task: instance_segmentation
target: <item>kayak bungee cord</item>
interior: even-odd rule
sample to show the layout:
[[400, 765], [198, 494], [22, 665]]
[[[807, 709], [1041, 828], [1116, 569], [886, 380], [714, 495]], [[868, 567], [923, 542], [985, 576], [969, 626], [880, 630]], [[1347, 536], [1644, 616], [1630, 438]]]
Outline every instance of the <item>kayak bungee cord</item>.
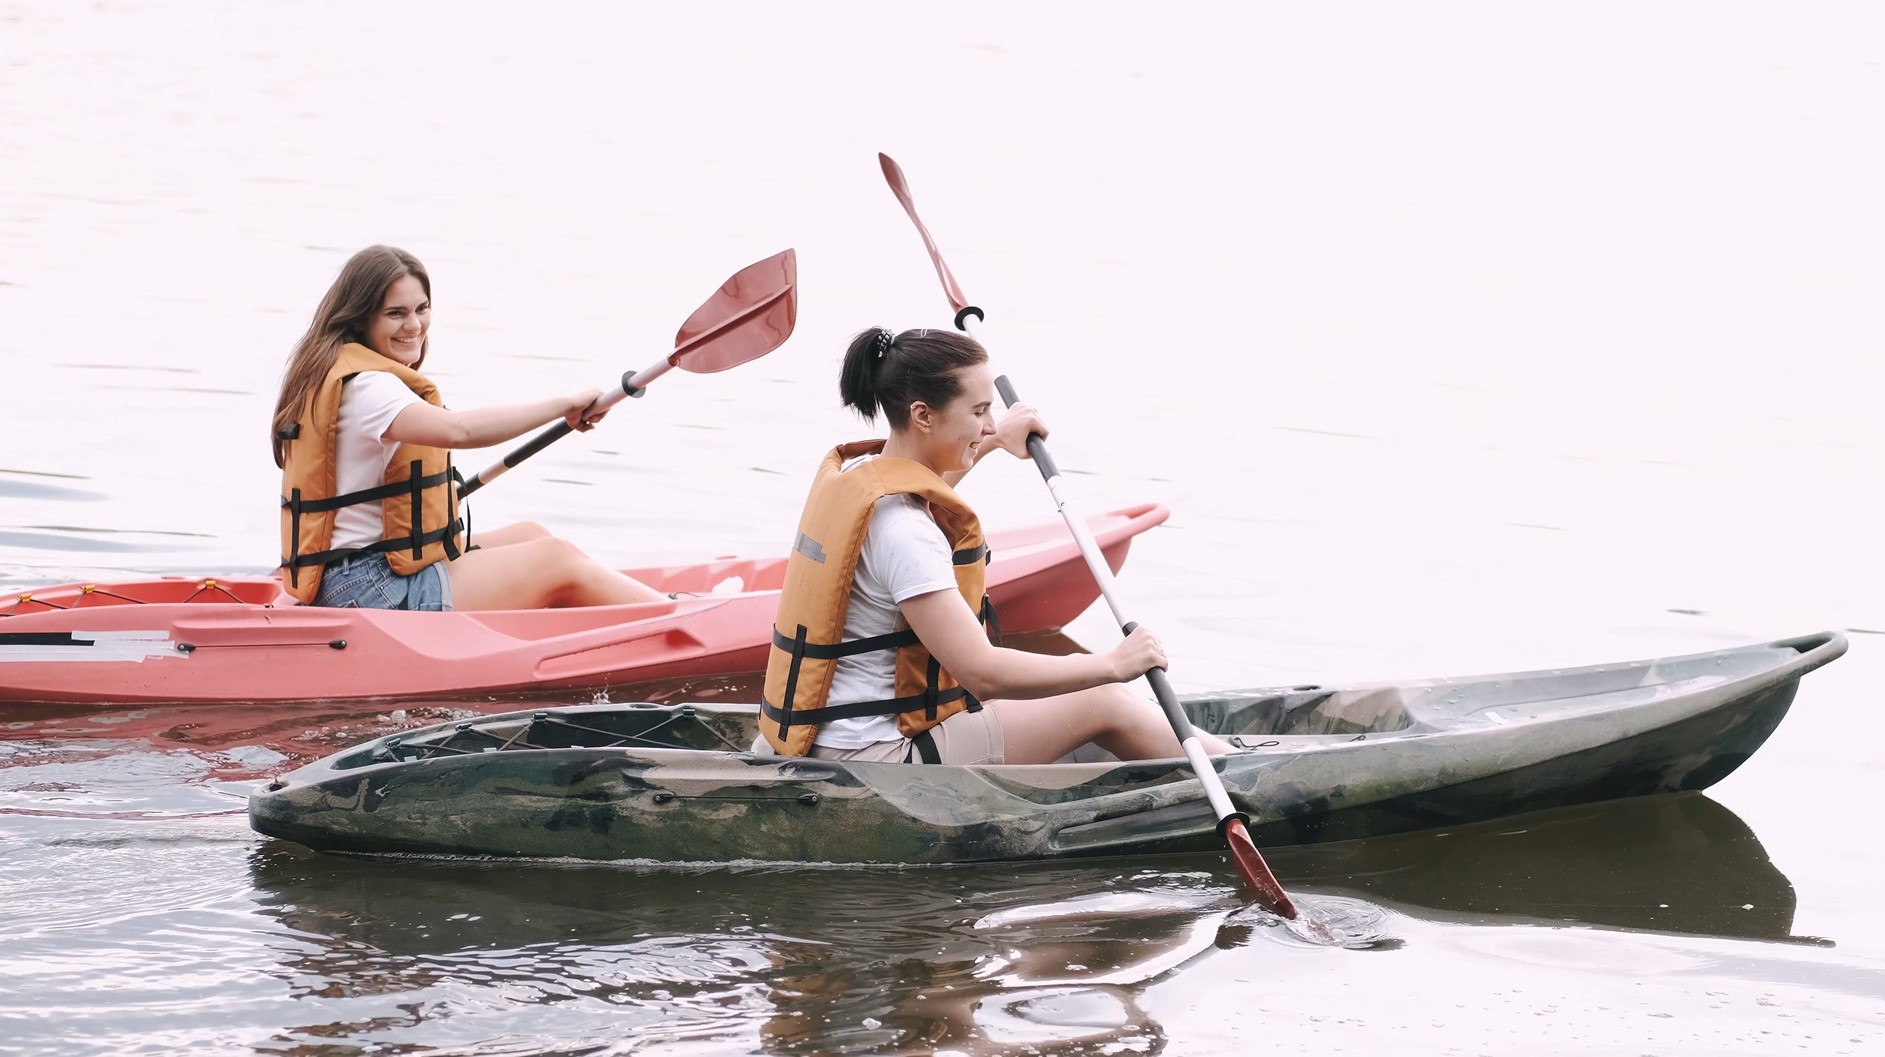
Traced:
[[[18, 615], [21, 606], [31, 604], [42, 606], [47, 610], [60, 611], [81, 608], [85, 599], [95, 596], [114, 599], [120, 604], [152, 604], [147, 600], [121, 594], [93, 583], [79, 584], [77, 600], [63, 605], [47, 599], [37, 597], [30, 591], [19, 593], [5, 611], [0, 613], [0, 618]], [[233, 602], [241, 603], [243, 599], [213, 578], [205, 578], [198, 585], [195, 591], [180, 601], [187, 603], [194, 602], [206, 592], [214, 592]]]

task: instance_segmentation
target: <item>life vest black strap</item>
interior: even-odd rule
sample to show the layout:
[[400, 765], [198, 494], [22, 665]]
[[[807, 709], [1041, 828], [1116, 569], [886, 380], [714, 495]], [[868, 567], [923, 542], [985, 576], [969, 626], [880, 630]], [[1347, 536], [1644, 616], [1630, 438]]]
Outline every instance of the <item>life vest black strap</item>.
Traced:
[[943, 761], [931, 731], [926, 729], [913, 736], [910, 740], [911, 751], [907, 751], [904, 760], [905, 764], [915, 762], [912, 756], [919, 757], [922, 764], [939, 765]]
[[[411, 560], [416, 561], [421, 560], [424, 532], [424, 513], [423, 494], [425, 486], [422, 474], [422, 461], [416, 458], [410, 461], [406, 492], [408, 496], [412, 530], [408, 537], [411, 544]], [[450, 478], [449, 469], [442, 475], [444, 484], [449, 486]]]
[[452, 519], [447, 525], [428, 531], [423, 528], [423, 494], [427, 489], [445, 486], [454, 491], [463, 483], [463, 475], [452, 465], [448, 455], [445, 468], [436, 474], [422, 474], [422, 461], [413, 460], [408, 480], [320, 499], [302, 499], [300, 489], [292, 489], [291, 496], [282, 498], [282, 506], [291, 512], [291, 544], [298, 549], [300, 538], [300, 521], [303, 514], [327, 512], [358, 504], [407, 497], [412, 511], [413, 532], [398, 538], [381, 540], [363, 547], [334, 549], [306, 554], [297, 551], [283, 560], [281, 566], [289, 569], [291, 585], [298, 585], [298, 569], [319, 566], [354, 555], [410, 549], [413, 560], [422, 559], [424, 547], [442, 542], [447, 560], [454, 560], [463, 553], [458, 544], [458, 536], [466, 531], [467, 523], [462, 517]]
[[[813, 709], [780, 707], [762, 698], [761, 713], [784, 727], [790, 723], [827, 723], [837, 720], [932, 710], [931, 693], [926, 692], [894, 699], [825, 706]], [[982, 704], [963, 687], [959, 686], [935, 694], [933, 699], [936, 706], [967, 698], [969, 711], [978, 711]]]
[[[780, 724], [780, 736], [783, 740], [793, 721], [793, 705], [795, 700], [796, 686], [801, 670], [806, 644], [807, 627], [801, 623], [797, 628], [796, 637], [787, 644], [792, 656], [784, 693], [784, 706], [781, 715], [774, 717]], [[775, 626], [775, 645], [780, 637]], [[767, 705], [764, 701], [762, 693], [762, 706]]]
[[[799, 657], [826, 660], [832, 660], [882, 650], [898, 649], [920, 643], [914, 631], [907, 628], [886, 634], [832, 644], [804, 642], [798, 638], [785, 636], [775, 625], [772, 635], [773, 646]], [[988, 596], [984, 595], [982, 607], [977, 620], [992, 628], [992, 641], [1000, 645], [1000, 629], [996, 610]]]
[[[461, 526], [464, 539], [469, 546], [470, 534], [469, 521], [470, 517], [468, 508], [460, 506], [458, 500], [465, 479], [461, 472], [453, 466], [448, 453], [446, 471], [452, 483], [448, 493], [451, 502], [447, 508], [463, 511], [463, 519], [454, 523]], [[447, 560], [455, 560], [463, 553], [458, 544], [458, 531], [453, 531], [444, 536], [443, 543]]]
[[932, 654], [927, 659], [925, 674], [925, 688], [922, 695], [925, 702], [925, 720], [934, 724], [938, 717], [939, 699], [938, 685], [941, 666]]
[[449, 467], [445, 470], [431, 475], [415, 476], [408, 482], [385, 484], [332, 497], [317, 499], [301, 499], [298, 488], [291, 497], [282, 497], [281, 505], [296, 513], [317, 513], [334, 511], [344, 507], [369, 502], [381, 502], [387, 499], [410, 495], [416, 496], [416, 492], [441, 485], [453, 480], [456, 471]]
[[979, 562], [987, 563], [991, 557], [988, 547], [986, 545], [952, 552], [952, 564], [957, 566], [970, 565]]
[[[904, 629], [896, 632], [833, 644], [806, 643], [800, 638], [787, 638], [775, 627], [773, 631], [773, 645], [794, 654], [795, 659], [801, 657], [829, 660], [882, 650], [897, 649], [917, 644], [919, 640], [912, 629]], [[801, 625], [800, 636], [805, 632]]]
[[[300, 489], [296, 488], [291, 490], [292, 499], [284, 497], [283, 504], [290, 509], [290, 523], [289, 544], [291, 553], [283, 558], [281, 566], [289, 569], [289, 583], [291, 588], [299, 588], [298, 575], [300, 567], [296, 562], [300, 555], [299, 548], [301, 540], [301, 520]], [[299, 428], [297, 424], [296, 429], [298, 435]]]
[[[396, 539], [379, 541], [362, 547], [333, 549], [307, 554], [300, 554], [282, 563], [284, 567], [295, 569], [322, 565], [356, 555], [401, 550], [411, 546], [412, 537], [404, 537]], [[419, 539], [419, 548], [443, 540], [448, 542], [448, 553], [455, 548], [450, 542], [463, 527], [463, 520], [456, 520], [452, 525], [425, 533]]]

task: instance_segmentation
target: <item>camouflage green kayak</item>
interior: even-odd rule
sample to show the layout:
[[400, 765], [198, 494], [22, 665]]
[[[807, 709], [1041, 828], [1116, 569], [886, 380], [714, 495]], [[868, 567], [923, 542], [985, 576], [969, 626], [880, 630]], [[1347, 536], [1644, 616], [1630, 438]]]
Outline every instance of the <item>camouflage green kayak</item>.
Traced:
[[[592, 704], [534, 709], [417, 729], [359, 745], [281, 776], [249, 799], [250, 824], [261, 833], [327, 851], [697, 862], [946, 863], [1218, 849], [1214, 815], [1185, 759], [1121, 763], [1094, 749], [1050, 765], [952, 766], [837, 762], [752, 754], [757, 709], [749, 705]], [[1709, 786], [1731, 772], [1762, 744], [1787, 711], [1803, 675], [1845, 653], [1845, 636], [1831, 632], [1701, 654], [1547, 671], [1350, 686], [1305, 686], [1190, 695], [1182, 702], [1195, 725], [1232, 738], [1243, 750], [1214, 761], [1259, 846], [1309, 844], [1470, 822], [1536, 809]]]

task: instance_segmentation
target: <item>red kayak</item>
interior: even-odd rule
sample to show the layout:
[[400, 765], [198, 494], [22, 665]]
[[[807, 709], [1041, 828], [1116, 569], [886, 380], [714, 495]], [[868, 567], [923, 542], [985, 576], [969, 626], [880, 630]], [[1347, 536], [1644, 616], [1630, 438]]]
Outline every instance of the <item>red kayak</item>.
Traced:
[[[675, 600], [624, 606], [446, 613], [327, 608], [297, 605], [272, 577], [164, 578], [108, 584], [66, 584], [0, 597], [0, 703], [166, 703], [478, 699], [570, 692], [597, 693], [641, 681], [762, 670], [786, 560], [726, 558], [696, 564], [624, 570], [642, 582], [683, 596]], [[991, 533], [987, 586], [1004, 632], [1031, 633], [1062, 628], [1098, 597], [1098, 588], [1066, 526], [1057, 522]], [[1168, 508], [1150, 503], [1091, 517], [1088, 524], [1114, 570], [1122, 565], [1132, 537], [1167, 520]]]

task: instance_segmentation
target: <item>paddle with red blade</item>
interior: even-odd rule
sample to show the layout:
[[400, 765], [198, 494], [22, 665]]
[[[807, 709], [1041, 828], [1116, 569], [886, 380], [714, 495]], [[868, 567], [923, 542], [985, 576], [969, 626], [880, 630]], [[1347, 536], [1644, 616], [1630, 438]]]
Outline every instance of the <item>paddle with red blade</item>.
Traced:
[[[1297, 910], [1268, 867], [1248, 833], [1246, 816], [1234, 808], [1212, 763], [1162, 669], [1154, 668], [1145, 674], [1219, 822], [1218, 830], [1228, 847], [1237, 870], [1263, 907], [1287, 919], [1296, 919]], [[1129, 635], [1136, 625], [1126, 619], [1116, 594], [1114, 577], [1084, 519], [1071, 511], [1060, 493], [1060, 474], [1039, 434], [1030, 434], [1026, 444], [1063, 518], [1072, 533], [1115, 618]], [[969, 304], [917, 212], [901, 170], [891, 158], [879, 153], [880, 164], [888, 184], [921, 235], [953, 309], [957, 328], [969, 332], [968, 319], [982, 320], [982, 310]], [[1012, 407], [1018, 400], [1005, 375], [995, 381], [1004, 401]]]
[[[595, 410], [606, 410], [627, 397], [640, 397], [648, 385], [675, 367], [694, 373], [717, 373], [761, 357], [780, 346], [792, 333], [796, 319], [796, 251], [789, 249], [739, 270], [680, 326], [671, 355], [639, 372], [627, 373], [591, 406]], [[489, 468], [468, 478], [458, 491], [461, 497], [469, 495], [574, 430], [566, 421], [549, 426]]]

